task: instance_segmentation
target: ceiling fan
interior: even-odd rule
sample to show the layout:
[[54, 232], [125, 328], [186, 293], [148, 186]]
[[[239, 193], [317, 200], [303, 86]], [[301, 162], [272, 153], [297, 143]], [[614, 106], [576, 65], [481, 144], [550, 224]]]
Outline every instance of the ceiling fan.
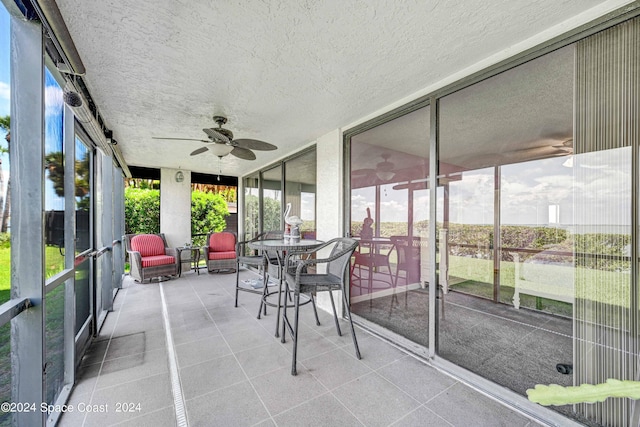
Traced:
[[203, 130], [209, 139], [177, 138], [153, 137], [153, 139], [176, 140], [190, 140], [203, 142], [209, 144], [214, 143], [212, 145], [201, 147], [190, 153], [191, 157], [205, 152], [210, 151], [220, 159], [229, 154], [244, 160], [256, 160], [255, 154], [252, 150], [266, 151], [277, 150], [276, 146], [263, 141], [252, 139], [233, 139], [233, 133], [229, 130], [221, 127], [227, 122], [227, 118], [220, 116], [214, 116], [213, 120], [218, 124], [218, 128], [205, 128]]
[[384, 160], [377, 163], [375, 169], [370, 168], [366, 168], [354, 170], [350, 173], [355, 177], [372, 177], [375, 175], [379, 180], [384, 181], [389, 181], [394, 178], [396, 174], [394, 171], [395, 164], [388, 160], [392, 156], [388, 153], [384, 153], [379, 156]]

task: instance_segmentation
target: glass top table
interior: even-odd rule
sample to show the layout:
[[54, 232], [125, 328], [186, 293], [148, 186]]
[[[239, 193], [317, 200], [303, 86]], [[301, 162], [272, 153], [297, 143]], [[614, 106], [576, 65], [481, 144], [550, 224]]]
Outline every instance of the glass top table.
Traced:
[[[321, 246], [324, 242], [319, 240], [311, 239], [297, 239], [286, 238], [282, 239], [271, 239], [251, 241], [247, 243], [251, 249], [275, 252], [277, 257], [279, 278], [279, 288], [277, 292], [265, 292], [263, 298], [263, 302], [268, 305], [277, 307], [276, 331], [274, 336], [279, 337], [279, 324], [281, 312], [281, 303], [282, 287], [284, 278], [283, 271], [284, 267], [288, 262], [289, 257], [297, 253], [301, 253]], [[271, 295], [277, 294], [278, 301], [277, 304], [266, 303], [267, 298]]]

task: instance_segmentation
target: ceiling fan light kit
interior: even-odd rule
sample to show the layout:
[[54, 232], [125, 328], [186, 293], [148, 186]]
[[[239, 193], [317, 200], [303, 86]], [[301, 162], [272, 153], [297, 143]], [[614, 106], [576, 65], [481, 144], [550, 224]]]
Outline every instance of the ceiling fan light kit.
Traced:
[[220, 159], [230, 154], [244, 160], [255, 160], [256, 157], [252, 150], [266, 151], [277, 150], [276, 146], [263, 141], [252, 139], [234, 139], [233, 133], [229, 130], [221, 127], [228, 121], [224, 116], [214, 116], [213, 119], [219, 128], [208, 128], [202, 129], [209, 139], [179, 138], [152, 137], [154, 139], [183, 140], [191, 140], [203, 142], [208, 144], [208, 146], [198, 148], [190, 153], [191, 156], [198, 155], [210, 150], [216, 156]]
[[233, 151], [234, 147], [230, 145], [222, 144], [214, 144], [213, 146], [209, 147], [209, 149], [215, 156], [219, 157], [223, 157], [227, 155]]

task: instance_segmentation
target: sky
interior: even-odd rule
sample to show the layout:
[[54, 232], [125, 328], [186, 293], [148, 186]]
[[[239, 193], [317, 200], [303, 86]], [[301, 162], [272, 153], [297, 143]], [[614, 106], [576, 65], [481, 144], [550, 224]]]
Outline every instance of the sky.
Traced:
[[[61, 151], [62, 125], [62, 114], [63, 110], [62, 91], [51, 75], [47, 72], [45, 78], [45, 130], [46, 152]], [[10, 46], [9, 41], [10, 37], [9, 26], [10, 21], [8, 13], [2, 4], [0, 4], [0, 116], [10, 115]], [[51, 182], [47, 179], [47, 186], [45, 192], [45, 209], [64, 209], [63, 199], [55, 195]], [[6, 192], [6, 185], [8, 181], [10, 165], [8, 154], [1, 155], [4, 188], [1, 189], [3, 196]], [[0, 144], [6, 148], [5, 132], [0, 129]]]
[[[606, 224], [612, 232], [629, 232], [628, 227], [631, 222], [631, 147], [618, 148], [570, 156], [557, 157], [509, 165], [501, 166], [500, 221], [502, 225], [557, 226], [590, 233], [596, 225]], [[463, 172], [459, 180], [451, 181], [449, 187], [450, 223], [492, 225], [494, 217], [494, 168]], [[380, 222], [407, 222], [408, 190], [393, 190], [393, 184], [380, 186]], [[361, 222], [366, 216], [366, 207], [370, 208], [372, 217], [375, 217], [375, 187], [352, 189], [351, 205], [352, 221]], [[414, 192], [414, 222], [428, 219], [429, 200], [428, 189]], [[443, 196], [439, 188], [438, 197], [438, 221], [442, 220]]]

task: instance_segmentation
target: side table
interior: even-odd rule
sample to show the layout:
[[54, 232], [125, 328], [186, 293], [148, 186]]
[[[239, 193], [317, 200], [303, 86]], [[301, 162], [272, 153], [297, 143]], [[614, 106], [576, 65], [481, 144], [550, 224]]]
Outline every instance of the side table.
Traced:
[[187, 258], [183, 260], [183, 253], [189, 252], [189, 257], [188, 261], [192, 266], [191, 268], [195, 270], [199, 276], [199, 270], [198, 266], [200, 258], [200, 247], [182, 247], [178, 247], [177, 250], [179, 254], [180, 261], [179, 263], [180, 267], [179, 276], [180, 278], [182, 271], [182, 263], [187, 262]]

